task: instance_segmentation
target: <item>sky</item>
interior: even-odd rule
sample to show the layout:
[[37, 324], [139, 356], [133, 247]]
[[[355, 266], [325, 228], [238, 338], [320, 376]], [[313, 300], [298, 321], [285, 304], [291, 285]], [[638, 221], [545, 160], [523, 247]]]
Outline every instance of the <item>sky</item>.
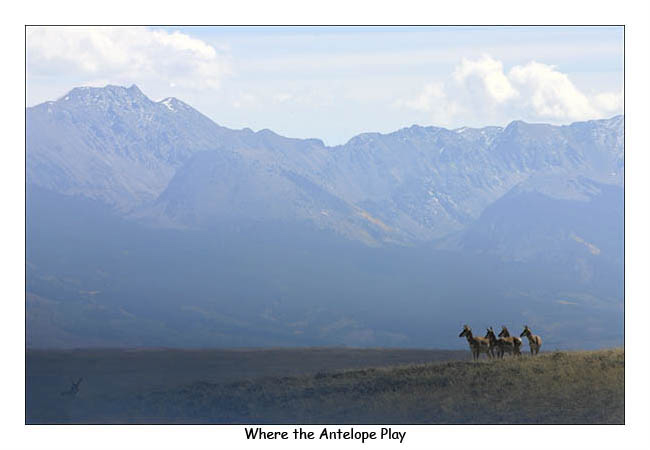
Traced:
[[65, 27], [27, 27], [27, 106], [62, 97], [73, 87], [136, 84], [153, 101], [172, 96], [185, 101], [221, 125], [232, 128], [269, 129], [289, 137], [322, 139], [328, 145], [340, 145], [361, 132], [389, 132], [415, 124], [451, 128], [505, 125], [513, 120], [559, 124], [614, 116], [623, 113], [623, 27], [439, 27]]

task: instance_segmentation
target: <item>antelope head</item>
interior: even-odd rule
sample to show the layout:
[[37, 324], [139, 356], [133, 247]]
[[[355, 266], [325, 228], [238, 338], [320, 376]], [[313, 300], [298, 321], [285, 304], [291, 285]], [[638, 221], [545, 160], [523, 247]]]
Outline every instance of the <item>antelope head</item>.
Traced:
[[525, 325], [524, 329], [520, 335], [520, 337], [526, 336], [530, 336], [532, 334], [530, 328], [526, 325]]
[[76, 391], [78, 391], [80, 383], [82, 382], [83, 378], [79, 378], [76, 382], [72, 381], [72, 388]]
[[471, 328], [467, 325], [465, 324], [462, 331], [459, 335], [459, 337], [469, 336], [471, 332]]
[[497, 340], [497, 339], [493, 330], [492, 327], [488, 327], [490, 328], [487, 328], [487, 332], [485, 336], [485, 337], [489, 339], [490, 342], [493, 342]]
[[504, 325], [502, 325], [502, 329], [498, 336], [501, 337], [509, 337], [510, 335], [508, 330], [506, 326]]

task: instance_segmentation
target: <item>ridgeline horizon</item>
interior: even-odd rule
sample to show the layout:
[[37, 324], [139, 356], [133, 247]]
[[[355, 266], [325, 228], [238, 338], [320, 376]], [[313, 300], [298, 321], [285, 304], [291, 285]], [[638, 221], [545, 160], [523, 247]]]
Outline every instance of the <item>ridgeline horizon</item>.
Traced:
[[[420, 128], [434, 130], [442, 130], [454, 132], [462, 132], [466, 130], [480, 130], [488, 128], [494, 128], [505, 129], [516, 123], [521, 123], [529, 125], [545, 125], [565, 127], [576, 124], [600, 121], [609, 121], [624, 118], [624, 114], [617, 114], [610, 117], [606, 117], [572, 121], [560, 124], [552, 124], [548, 122], [529, 122], [522, 119], [512, 119], [505, 125], [486, 125], [479, 127], [459, 126], [461, 127], [451, 128], [435, 125], [422, 125], [417, 123], [407, 126], [395, 129], [389, 132], [365, 131], [354, 135], [344, 143], [335, 145], [328, 145], [324, 143], [323, 138], [315, 136], [306, 138], [302, 138], [282, 135], [269, 128], [262, 128], [256, 131], [250, 127], [236, 128], [231, 128], [226, 126], [220, 125], [218, 120], [201, 113], [216, 124], [233, 131], [244, 131], [249, 130], [255, 133], [271, 132], [279, 136], [291, 139], [310, 140], [322, 141], [324, 148], [335, 148], [345, 146], [352, 140], [360, 136], [367, 135], [373, 135], [386, 136], [406, 130], [414, 128]], [[74, 91], [95, 90], [115, 89], [115, 88], [132, 92], [137, 92], [151, 102], [158, 104], [164, 104], [167, 102], [178, 102], [200, 112], [200, 111], [178, 97], [170, 96], [157, 101], [152, 99], [142, 92], [138, 85], [133, 83], [128, 87], [123, 85], [107, 84], [102, 87], [94, 86], [77, 86], [72, 88], [65, 94], [54, 100], [47, 100], [30, 106], [26, 106], [26, 109], [35, 108], [46, 104], [58, 102], [70, 96]]]

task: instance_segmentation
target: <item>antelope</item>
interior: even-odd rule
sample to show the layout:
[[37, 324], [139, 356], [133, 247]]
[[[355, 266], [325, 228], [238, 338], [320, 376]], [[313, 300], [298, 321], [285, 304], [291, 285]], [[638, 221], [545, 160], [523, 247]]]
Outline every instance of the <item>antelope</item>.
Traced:
[[458, 335], [461, 337], [465, 336], [469, 344], [470, 348], [474, 360], [478, 360], [481, 352], [486, 353], [489, 359], [491, 356], [490, 349], [490, 345], [488, 339], [481, 337], [474, 337], [472, 333], [471, 329], [468, 325], [464, 325], [462, 332]]
[[531, 329], [526, 325], [520, 336], [525, 336], [528, 338], [530, 349], [531, 355], [537, 355], [542, 344], [542, 340], [540, 336], [532, 334]]
[[489, 327], [485, 336], [488, 339], [489, 345], [490, 350], [489, 351], [493, 358], [495, 355], [494, 351], [496, 348], [497, 352], [497, 356], [502, 357], [502, 354], [500, 350], [500, 345], [492, 329], [492, 327]]
[[500, 344], [493, 331], [492, 332], [492, 327], [486, 328], [487, 332], [484, 338], [488, 339], [490, 349], [490, 353], [494, 358], [495, 354], [495, 349], [496, 351], [496, 356], [502, 357], [502, 353], [500, 349]]
[[491, 348], [497, 348], [497, 355], [501, 358], [503, 358], [505, 352], [516, 354], [520, 354], [520, 350], [521, 340], [517, 339], [520, 343], [518, 345], [513, 338], [497, 338], [491, 326], [487, 330], [486, 338], [489, 339]]
[[512, 341], [513, 354], [521, 355], [520, 349], [522, 344], [522, 340], [517, 336], [511, 337], [509, 332], [506, 326], [502, 324], [502, 329], [498, 336], [498, 337], [502, 338], [507, 341]]
[[63, 396], [68, 396], [75, 397], [79, 391], [79, 386], [83, 378], [79, 378], [78, 381], [71, 380], [71, 387], [66, 391], [61, 392], [62, 397]]

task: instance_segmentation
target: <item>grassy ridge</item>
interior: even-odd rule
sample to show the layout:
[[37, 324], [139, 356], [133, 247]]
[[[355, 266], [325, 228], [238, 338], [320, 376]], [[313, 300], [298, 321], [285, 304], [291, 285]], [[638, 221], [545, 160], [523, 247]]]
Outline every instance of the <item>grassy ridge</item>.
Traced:
[[624, 424], [624, 350], [603, 350], [586, 352], [558, 352], [493, 361], [469, 362], [465, 361], [353, 370], [296, 377], [268, 378], [261, 380], [219, 384], [199, 382], [175, 390], [155, 392], [143, 398], [145, 406], [141, 412], [147, 415], [170, 418], [175, 417], [191, 422], [228, 423], [331, 423], [516, 424]]
[[[103, 423], [158, 422], [162, 420], [181, 420], [177, 417], [142, 417], [139, 412], [142, 408], [142, 397], [154, 391], [167, 391], [199, 381], [220, 384], [244, 380], [254, 380], [266, 377], [284, 377], [338, 371], [347, 369], [469, 359], [469, 351], [449, 350], [374, 348], [339, 348], [216, 349], [118, 349], [28, 350], [26, 356], [26, 423]], [[74, 400], [61, 398], [60, 392], [69, 389], [71, 379], [84, 378], [78, 395]]]
[[[433, 362], [342, 370], [333, 366], [317, 372], [296, 375], [301, 360], [310, 350], [275, 350], [294, 362], [293, 375], [268, 374], [259, 378], [212, 380], [203, 377], [191, 382], [133, 390], [127, 396], [107, 391], [92, 395], [88, 392], [58, 407], [57, 419], [38, 418], [37, 410], [33, 411], [34, 422], [117, 423], [246, 423], [355, 424], [366, 423], [481, 424], [558, 423], [565, 424], [624, 423], [624, 353], [623, 349], [576, 352], [543, 353], [533, 358], [527, 355], [489, 361], [484, 359], [478, 362], [459, 360]], [[396, 350], [384, 350], [395, 359]], [[328, 350], [321, 350], [321, 358], [328, 354]], [[330, 350], [345, 355], [345, 350]]]

